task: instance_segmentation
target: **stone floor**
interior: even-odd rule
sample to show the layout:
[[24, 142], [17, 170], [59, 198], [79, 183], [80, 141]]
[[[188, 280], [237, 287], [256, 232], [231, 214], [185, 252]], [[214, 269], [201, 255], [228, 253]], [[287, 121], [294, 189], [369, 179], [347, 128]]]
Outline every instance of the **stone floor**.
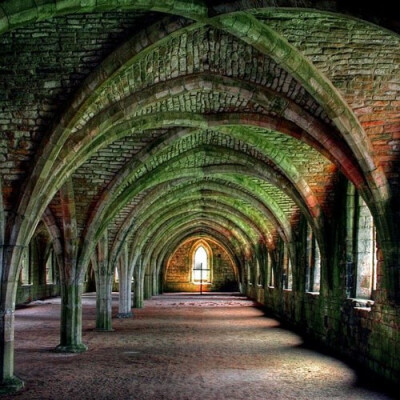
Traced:
[[[301, 337], [281, 327], [278, 321], [267, 317], [250, 301], [237, 295], [207, 294], [202, 296], [177, 294], [158, 296], [145, 302], [145, 309], [135, 310], [135, 319], [113, 320], [115, 331], [106, 333], [95, 332], [95, 295], [84, 295], [84, 318], [83, 339], [90, 349], [84, 354], [58, 354], [52, 351], [58, 343], [59, 319], [59, 298], [32, 303], [16, 312], [16, 374], [25, 381], [26, 388], [18, 394], [2, 397], [6, 399], [127, 399], [214, 400], [297, 399], [387, 399], [396, 398], [377, 389], [373, 383], [359, 379], [357, 372], [341, 361], [313, 350], [305, 346]], [[113, 311], [117, 313], [117, 298], [115, 294]]]

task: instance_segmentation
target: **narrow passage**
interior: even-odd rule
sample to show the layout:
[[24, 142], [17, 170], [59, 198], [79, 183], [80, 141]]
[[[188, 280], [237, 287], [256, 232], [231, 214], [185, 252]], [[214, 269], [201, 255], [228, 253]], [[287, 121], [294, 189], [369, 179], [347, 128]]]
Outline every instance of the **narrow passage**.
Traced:
[[[84, 354], [58, 354], [52, 351], [58, 345], [60, 298], [33, 303], [16, 311], [16, 374], [26, 382], [24, 391], [3, 399], [122, 399], [214, 400], [297, 399], [388, 399], [395, 398], [370, 388], [358, 379], [356, 372], [341, 361], [307, 348], [300, 336], [281, 327], [278, 321], [269, 318], [249, 300], [238, 295], [214, 294], [197, 295], [183, 294], [167, 294], [145, 301], [145, 309], [135, 310], [135, 319], [113, 319], [114, 332], [103, 333], [95, 331], [95, 294], [84, 295], [83, 306], [84, 321], [83, 341], [90, 349]], [[117, 312], [117, 295], [114, 299], [114, 316]]]

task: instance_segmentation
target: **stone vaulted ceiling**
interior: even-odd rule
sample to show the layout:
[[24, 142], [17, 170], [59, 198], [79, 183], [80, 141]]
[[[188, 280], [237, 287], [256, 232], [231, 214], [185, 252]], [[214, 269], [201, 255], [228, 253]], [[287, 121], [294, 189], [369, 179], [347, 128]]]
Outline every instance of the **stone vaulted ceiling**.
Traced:
[[[0, 1], [0, 155], [4, 210], [16, 216], [9, 236], [17, 243], [27, 243], [44, 215], [56, 242], [68, 214], [79, 249], [77, 259], [83, 272], [97, 243], [106, 233], [111, 256], [116, 261], [123, 244], [127, 244], [132, 253], [159, 260], [171, 253], [180, 241], [192, 234], [206, 234], [216, 238], [240, 258], [261, 242], [273, 249], [278, 238], [289, 242], [301, 214], [305, 216], [315, 232], [324, 253], [322, 238], [332, 216], [338, 182], [347, 177], [364, 197], [376, 218], [381, 237], [389, 240], [394, 231], [387, 220], [379, 222], [379, 216], [397, 194], [400, 141], [400, 42], [396, 22], [356, 7], [348, 8], [340, 2], [318, 2], [313, 10], [308, 2], [261, 2], [141, 1], [7, 1]], [[382, 24], [384, 28], [354, 17]]]

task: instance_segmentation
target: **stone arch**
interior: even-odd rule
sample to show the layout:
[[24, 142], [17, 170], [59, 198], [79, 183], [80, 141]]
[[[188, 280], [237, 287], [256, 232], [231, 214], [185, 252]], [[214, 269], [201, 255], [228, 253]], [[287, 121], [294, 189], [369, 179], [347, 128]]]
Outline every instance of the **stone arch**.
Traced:
[[[185, 196], [189, 193], [194, 192], [198, 184], [196, 181], [191, 183], [181, 184], [183, 189], [174, 189], [160, 197], [158, 193], [163, 192], [163, 186], [155, 189], [136, 207], [125, 221], [114, 241], [111, 260], [115, 260], [118, 256], [120, 247], [125, 240], [129, 240], [131, 233], [131, 228], [133, 221], [137, 219], [142, 209], [146, 208], [151, 209], [154, 214], [163, 208], [156, 204], [155, 199], [160, 203], [168, 202], [168, 196], [172, 196], [177, 200], [180, 196], [180, 192], [183, 191]], [[279, 233], [289, 238], [290, 234], [289, 223], [277, 212], [278, 208], [274, 208], [268, 204], [264, 204], [261, 198], [255, 194], [252, 196], [231, 186], [227, 190], [221, 185], [217, 185], [210, 181], [202, 183], [201, 187], [208, 188], [219, 191], [225, 196], [229, 193], [229, 195], [233, 195], [238, 198], [242, 197], [261, 210], [264, 210], [274, 224]]]
[[[150, 257], [151, 252], [149, 248], [155, 248], [155, 244], [162, 239], [162, 235], [169, 234], [169, 232], [173, 232], [177, 235], [183, 232], [186, 232], [196, 226], [203, 227], [209, 227], [214, 230], [230, 236], [230, 241], [233, 242], [238, 249], [244, 249], [248, 248], [251, 241], [246, 235], [241, 232], [239, 228], [232, 223], [220, 216], [210, 219], [198, 218], [197, 216], [189, 223], [185, 218], [171, 220], [167, 227], [164, 223], [163, 228], [153, 235], [154, 240], [145, 242], [146, 249], [144, 246], [141, 250]], [[137, 254], [133, 256], [133, 263], [134, 265], [139, 255]], [[132, 247], [132, 251], [134, 251], [135, 247]]]
[[[141, 179], [138, 179], [135, 187], [130, 186], [124, 191], [119, 190], [118, 193], [120, 193], [119, 198], [112, 201], [109, 200], [107, 208], [111, 211], [104, 210], [104, 214], [98, 213], [96, 217], [98, 221], [102, 223], [102, 226], [106, 226], [108, 222], [112, 220], [118, 211], [127, 201], [133, 194], [138, 192], [146, 187], [141, 183]], [[149, 183], [152, 181], [159, 183], [164, 179], [160, 176], [155, 174], [156, 170], [152, 170], [152, 175], [149, 179]], [[313, 200], [312, 205], [313, 209], [314, 217], [319, 215], [317, 200]], [[295, 191], [291, 189], [289, 184], [283, 186], [289, 191], [292, 198], [296, 198]], [[261, 175], [265, 180], [265, 166], [261, 167], [260, 164], [259, 170]], [[175, 179], [176, 175], [173, 173], [165, 173], [166, 177], [171, 176], [166, 180]], [[96, 223], [88, 229], [94, 234], [97, 230]], [[113, 191], [108, 190], [105, 197], [108, 199]], [[238, 171], [242, 170], [245, 174], [249, 174], [243, 170], [242, 167], [235, 167]], [[298, 197], [299, 206], [304, 208], [302, 201]], [[249, 160], [249, 164], [251, 164], [253, 169], [256, 165], [254, 162]], [[219, 170], [227, 172], [226, 167], [220, 167]], [[268, 174], [268, 180], [274, 179], [272, 175]], [[182, 176], [185, 176], [185, 170], [181, 170]], [[96, 207], [96, 211], [104, 209], [101, 207]], [[96, 240], [87, 240], [88, 244]], [[184, 153], [186, 154], [190, 154], [190, 150]], [[308, 192], [308, 199], [312, 198]], [[211, 173], [212, 169], [207, 172], [207, 173]], [[215, 150], [209, 150], [211, 153]], [[207, 170], [203, 167], [203, 171]], [[129, 178], [126, 179], [129, 183]], [[187, 172], [191, 173], [189, 170]]]
[[[216, 232], [204, 230], [200, 230], [199, 232], [190, 229], [185, 232], [181, 234], [173, 236], [170, 245], [163, 248], [154, 249], [154, 252], [159, 252], [161, 261], [157, 262], [156, 264], [158, 268], [157, 273], [167, 265], [168, 261], [172, 254], [179, 244], [183, 244], [190, 241], [194, 238], [198, 238], [197, 239], [196, 243], [201, 243], [206, 240], [212, 241], [222, 247], [227, 254], [232, 264], [236, 278], [238, 279], [239, 275], [239, 270], [235, 256], [234, 250], [230, 248], [229, 244], [224, 236], [219, 236]], [[165, 270], [164, 273], [165, 276]]]
[[0, 34], [22, 25], [53, 17], [58, 15], [78, 13], [123, 10], [139, 10], [154, 11], [173, 14], [180, 15], [190, 18], [201, 18], [206, 16], [208, 11], [205, 5], [201, 2], [190, 0], [175, 0], [164, 3], [155, 4], [154, 1], [134, 1], [129, 3], [123, 4], [118, 0], [110, 0], [105, 4], [101, 4], [97, 5], [96, 2], [83, 3], [79, 1], [72, 0], [62, 1], [45, 0], [38, 4], [34, 1], [29, 1], [26, 3], [19, 3], [16, 7], [11, 0], [7, 0], [1, 4]]

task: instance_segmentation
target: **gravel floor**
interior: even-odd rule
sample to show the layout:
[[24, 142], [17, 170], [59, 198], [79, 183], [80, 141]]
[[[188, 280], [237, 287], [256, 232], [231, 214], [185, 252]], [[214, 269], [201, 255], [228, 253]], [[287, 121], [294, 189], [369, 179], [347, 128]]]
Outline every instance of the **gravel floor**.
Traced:
[[[135, 310], [135, 318], [123, 320], [113, 319], [114, 332], [101, 333], [94, 331], [95, 319], [95, 294], [84, 295], [84, 316], [83, 341], [90, 349], [84, 354], [58, 354], [52, 351], [59, 341], [59, 299], [50, 299], [43, 302], [34, 302], [16, 312], [16, 375], [25, 380], [25, 388], [17, 394], [2, 397], [6, 399], [125, 399], [214, 400], [293, 399], [390, 399], [395, 398], [360, 380], [356, 372], [341, 361], [307, 348], [299, 336], [285, 329], [275, 320], [267, 317], [250, 301], [236, 295], [187, 295], [179, 294], [158, 296], [145, 302], [145, 309]], [[113, 312], [117, 314], [117, 297], [115, 295]]]

